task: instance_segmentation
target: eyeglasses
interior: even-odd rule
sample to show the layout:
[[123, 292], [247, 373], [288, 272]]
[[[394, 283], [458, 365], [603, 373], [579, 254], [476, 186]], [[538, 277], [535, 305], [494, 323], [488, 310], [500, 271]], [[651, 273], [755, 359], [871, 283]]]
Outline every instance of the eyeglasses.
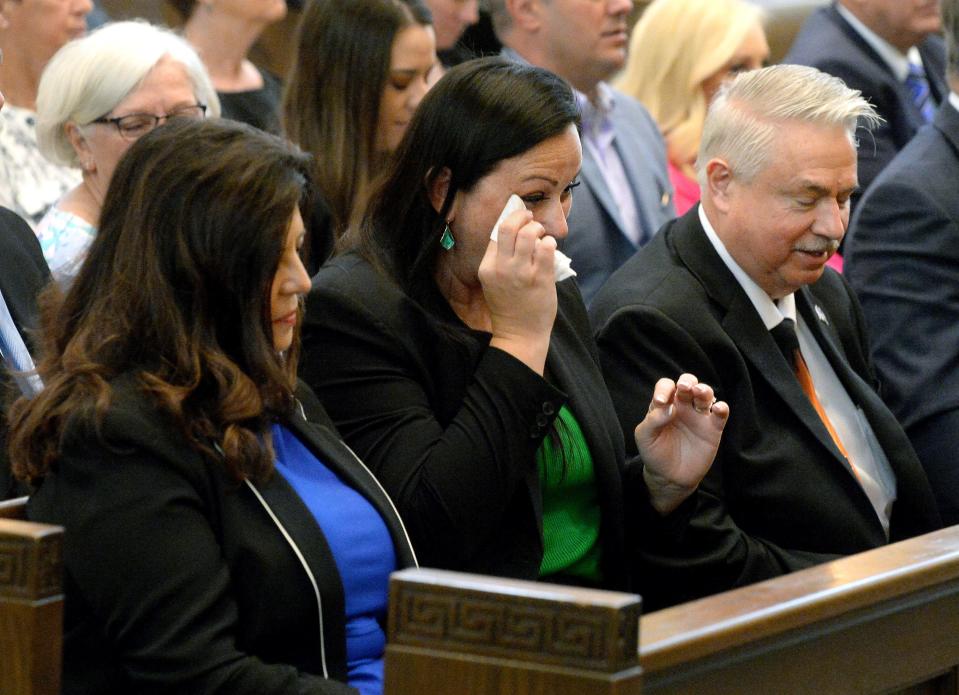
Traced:
[[129, 140], [135, 140], [150, 132], [167, 120], [177, 118], [184, 118], [203, 119], [206, 113], [207, 105], [199, 104], [184, 106], [161, 116], [143, 113], [136, 113], [114, 118], [99, 118], [90, 122], [97, 124], [111, 124], [115, 126], [122, 138]]

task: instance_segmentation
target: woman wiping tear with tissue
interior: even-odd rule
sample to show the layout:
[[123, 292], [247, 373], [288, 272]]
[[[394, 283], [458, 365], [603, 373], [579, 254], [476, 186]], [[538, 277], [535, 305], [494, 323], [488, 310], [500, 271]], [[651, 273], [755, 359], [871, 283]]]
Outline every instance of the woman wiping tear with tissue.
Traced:
[[555, 244], [567, 234], [566, 223], [581, 162], [577, 107], [569, 86], [546, 70], [486, 58], [453, 68], [423, 100], [348, 252], [332, 260], [315, 276], [308, 300], [300, 375], [317, 391], [345, 440], [369, 466], [396, 502], [423, 565], [505, 576], [617, 588], [631, 586], [630, 549], [640, 541], [643, 516], [674, 513], [681, 524], [684, 499], [694, 490], [711, 463], [729, 411], [725, 403], [716, 403], [711, 388], [689, 374], [659, 382], [647, 416], [635, 430], [640, 458], [626, 463], [621, 432], [601, 375], [585, 309], [573, 279]]

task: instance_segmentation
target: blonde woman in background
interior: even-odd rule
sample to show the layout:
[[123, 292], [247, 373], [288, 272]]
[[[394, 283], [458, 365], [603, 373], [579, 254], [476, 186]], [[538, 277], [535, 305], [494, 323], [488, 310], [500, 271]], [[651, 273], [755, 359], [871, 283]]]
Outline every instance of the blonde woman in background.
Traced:
[[759, 7], [744, 0], [653, 0], [633, 30], [627, 67], [615, 86], [643, 103], [657, 122], [666, 140], [670, 179], [675, 191], [674, 205], [680, 216], [699, 201], [700, 194], [694, 167], [708, 105], [723, 81], [739, 72], [760, 68], [769, 58], [769, 49], [762, 24], [763, 12]]

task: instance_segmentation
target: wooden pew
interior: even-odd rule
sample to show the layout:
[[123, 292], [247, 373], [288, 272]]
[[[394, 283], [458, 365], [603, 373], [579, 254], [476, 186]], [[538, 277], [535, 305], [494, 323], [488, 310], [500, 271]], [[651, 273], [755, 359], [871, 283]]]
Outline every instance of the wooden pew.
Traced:
[[0, 503], [0, 695], [57, 695], [60, 690], [62, 659], [63, 600], [62, 589], [62, 549], [63, 531], [61, 527], [25, 521], [26, 497]]
[[386, 695], [420, 695], [436, 693], [461, 695], [640, 695], [640, 671], [637, 655], [637, 632], [640, 610], [640, 599], [634, 595], [415, 568], [393, 574], [390, 582], [388, 638], [385, 669]]
[[[639, 628], [639, 668], [628, 652], [634, 648], [639, 597], [428, 570], [405, 570], [392, 577], [386, 668], [387, 695], [413, 695], [436, 692], [463, 695], [566, 695], [643, 694], [821, 693], [959, 693], [959, 526], [641, 617]], [[567, 634], [580, 649], [562, 643]]]
[[779, 578], [651, 614], [642, 618], [640, 651], [645, 693], [694, 693], [705, 695], [724, 693], [956, 693], [959, 658], [959, 526], [825, 564]]

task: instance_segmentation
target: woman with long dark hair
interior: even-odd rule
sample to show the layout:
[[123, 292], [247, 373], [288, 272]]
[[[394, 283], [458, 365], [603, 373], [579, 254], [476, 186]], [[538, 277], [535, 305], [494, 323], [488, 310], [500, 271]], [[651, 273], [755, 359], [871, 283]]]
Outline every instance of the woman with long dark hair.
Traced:
[[421, 0], [312, 0], [304, 9], [297, 36], [295, 56], [285, 90], [282, 109], [282, 129], [293, 142], [314, 155], [314, 180], [328, 217], [318, 214], [307, 225], [311, 233], [309, 261], [313, 270], [332, 252], [334, 245], [363, 214], [373, 180], [380, 173], [400, 141], [419, 102], [428, 89], [430, 76], [437, 63], [431, 15]]
[[64, 692], [321, 693], [381, 693], [387, 575], [416, 561], [392, 502], [366, 468], [344, 447], [314, 395], [295, 380], [300, 297], [310, 286], [300, 258], [310, 159], [277, 138], [229, 121], [177, 121], [160, 127], [136, 141], [121, 161], [105, 198], [98, 236], [66, 297], [47, 296], [43, 321], [42, 393], [15, 403], [11, 413], [10, 450], [14, 473], [39, 485], [27, 508], [30, 519], [64, 525], [67, 530]]
[[[631, 586], [632, 560], [644, 515], [673, 512], [695, 488], [711, 462], [729, 409], [691, 375], [660, 382], [635, 437], [642, 459], [626, 464], [621, 430], [601, 375], [585, 309], [574, 280], [555, 281], [556, 239], [562, 239], [581, 161], [577, 107], [569, 86], [547, 70], [485, 58], [453, 68], [425, 97], [356, 238], [354, 250], [333, 259], [315, 276], [307, 307], [301, 375], [320, 395], [348, 444], [362, 456], [397, 502], [423, 564], [491, 574], [621, 588]], [[493, 242], [490, 232], [512, 194], [526, 206], [505, 217]]]

